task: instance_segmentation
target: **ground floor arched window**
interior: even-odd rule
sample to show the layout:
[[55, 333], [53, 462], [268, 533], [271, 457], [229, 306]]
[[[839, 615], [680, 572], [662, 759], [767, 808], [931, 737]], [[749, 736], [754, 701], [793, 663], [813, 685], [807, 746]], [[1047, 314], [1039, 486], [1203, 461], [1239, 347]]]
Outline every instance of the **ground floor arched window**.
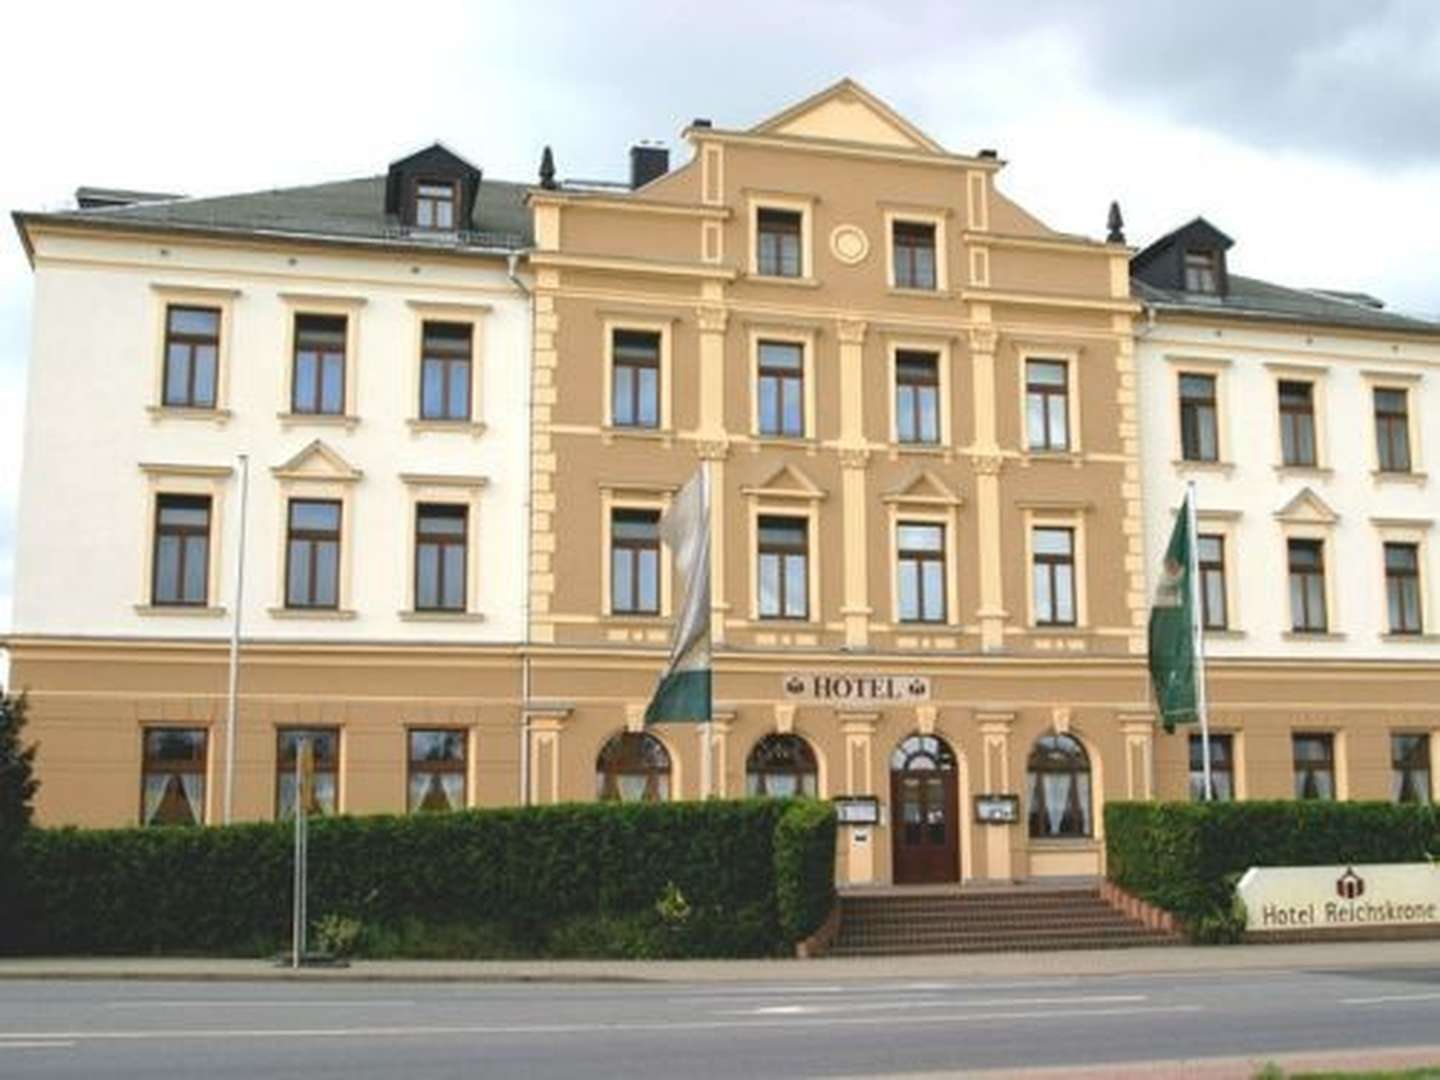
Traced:
[[1033, 837], [1087, 837], [1092, 835], [1091, 772], [1088, 757], [1078, 740], [1066, 734], [1055, 733], [1041, 736], [1033, 746], [1028, 760], [1029, 834]]
[[790, 797], [798, 796], [815, 797], [818, 792], [818, 768], [814, 751], [806, 740], [793, 734], [769, 734], [760, 739], [751, 750], [746, 763], [747, 794], [751, 796]]
[[603, 746], [597, 758], [596, 769], [597, 796], [603, 801], [642, 802], [656, 802], [669, 800], [671, 787], [671, 762], [669, 753], [658, 739], [647, 733], [625, 732], [614, 736]]

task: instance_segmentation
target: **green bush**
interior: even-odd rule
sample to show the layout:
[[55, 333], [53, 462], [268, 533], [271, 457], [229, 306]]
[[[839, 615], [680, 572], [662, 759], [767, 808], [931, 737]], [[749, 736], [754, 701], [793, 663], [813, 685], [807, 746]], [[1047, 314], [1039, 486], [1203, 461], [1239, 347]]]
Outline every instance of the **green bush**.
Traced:
[[1440, 817], [1429, 805], [1353, 802], [1275, 801], [1210, 803], [1109, 803], [1105, 808], [1107, 876], [1127, 891], [1179, 916], [1196, 939], [1221, 940], [1238, 936], [1233, 911], [1235, 882], [1250, 866], [1291, 866], [1418, 861], [1436, 849]]
[[[643, 805], [583, 804], [401, 817], [345, 817], [313, 821], [310, 834], [309, 909], [363, 926], [352, 944], [359, 955], [675, 955], [696, 956], [763, 955], [786, 951], [794, 940], [784, 928], [806, 926], [820, 891], [813, 882], [833, 878], [834, 828], [828, 805], [749, 800]], [[17, 917], [0, 930], [6, 951], [31, 953], [256, 955], [286, 948], [290, 929], [292, 833], [289, 825], [261, 824], [214, 828], [27, 831], [16, 853]], [[433, 953], [427, 943], [431, 931], [455, 951]], [[685, 917], [676, 919], [675, 895], [684, 898]]]
[[777, 825], [774, 842], [775, 888], [781, 930], [787, 940], [794, 942], [809, 936], [823, 923], [835, 904], [835, 867], [836, 819], [833, 806], [827, 802], [807, 801], [792, 803]]

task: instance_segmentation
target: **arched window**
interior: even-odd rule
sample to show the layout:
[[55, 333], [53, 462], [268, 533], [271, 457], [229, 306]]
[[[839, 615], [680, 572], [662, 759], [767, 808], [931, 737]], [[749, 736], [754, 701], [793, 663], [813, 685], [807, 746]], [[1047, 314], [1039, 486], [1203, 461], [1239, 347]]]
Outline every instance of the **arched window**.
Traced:
[[670, 756], [663, 744], [649, 733], [625, 732], [614, 736], [603, 746], [597, 758], [596, 771], [597, 796], [603, 801], [644, 802], [667, 801], [670, 796]]
[[890, 765], [893, 772], [937, 771], [949, 771], [955, 769], [955, 760], [953, 752], [947, 743], [937, 736], [915, 734], [908, 737], [898, 744], [892, 753]]
[[1041, 736], [1034, 744], [1028, 761], [1029, 813], [1029, 832], [1031, 837], [1086, 837], [1092, 835], [1090, 766], [1084, 749], [1076, 739], [1068, 735], [1055, 733]]
[[751, 750], [746, 763], [747, 794], [751, 796], [791, 797], [797, 796], [816, 797], [818, 789], [818, 767], [813, 750], [803, 737], [787, 734], [770, 734], [760, 739]]

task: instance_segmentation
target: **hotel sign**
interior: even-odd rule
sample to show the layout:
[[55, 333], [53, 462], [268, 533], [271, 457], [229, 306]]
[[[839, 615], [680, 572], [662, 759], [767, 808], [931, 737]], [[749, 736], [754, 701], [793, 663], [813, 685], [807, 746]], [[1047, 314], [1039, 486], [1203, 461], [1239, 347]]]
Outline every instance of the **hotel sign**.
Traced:
[[928, 701], [931, 694], [930, 678], [917, 675], [894, 675], [859, 672], [840, 672], [836, 673], [792, 673], [783, 677], [783, 691], [788, 700], [840, 705], [886, 706]]
[[1247, 911], [1247, 930], [1255, 932], [1327, 930], [1404, 926], [1440, 926], [1440, 865], [1404, 863], [1345, 866], [1250, 868], [1238, 882], [1237, 892]]

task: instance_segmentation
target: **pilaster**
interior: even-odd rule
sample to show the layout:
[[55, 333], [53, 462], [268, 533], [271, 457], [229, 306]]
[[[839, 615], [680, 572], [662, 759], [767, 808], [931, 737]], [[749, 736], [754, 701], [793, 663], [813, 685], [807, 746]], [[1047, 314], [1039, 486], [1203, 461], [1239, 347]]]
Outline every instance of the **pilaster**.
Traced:
[[[982, 736], [984, 794], [1015, 794], [1011, 768], [1011, 737], [1015, 716], [1014, 712], [977, 712], [975, 719]], [[981, 830], [986, 856], [987, 877], [1000, 880], [1015, 878], [1016, 870], [1015, 846], [1023, 843], [1026, 827], [1022, 814], [1022, 822], [1009, 826], [988, 825]]]
[[970, 312], [976, 323], [970, 331], [975, 440], [973, 450], [978, 538], [978, 565], [980, 581], [980, 600], [977, 616], [980, 628], [982, 651], [998, 651], [1004, 647], [1004, 629], [1007, 613], [1004, 606], [1000, 488], [1000, 475], [1004, 462], [998, 441], [996, 378], [997, 331], [991, 325], [989, 305], [973, 304]]
[[839, 456], [842, 469], [842, 503], [844, 584], [842, 614], [844, 620], [847, 649], [867, 648], [871, 608], [868, 602], [868, 564], [869, 546], [866, 472], [869, 460], [864, 431], [863, 347], [868, 325], [862, 320], [840, 319], [836, 325], [839, 354], [841, 409]]
[[1133, 800], [1149, 800], [1154, 798], [1154, 713], [1141, 713], [1121, 714], [1116, 717], [1124, 739], [1127, 798]]

